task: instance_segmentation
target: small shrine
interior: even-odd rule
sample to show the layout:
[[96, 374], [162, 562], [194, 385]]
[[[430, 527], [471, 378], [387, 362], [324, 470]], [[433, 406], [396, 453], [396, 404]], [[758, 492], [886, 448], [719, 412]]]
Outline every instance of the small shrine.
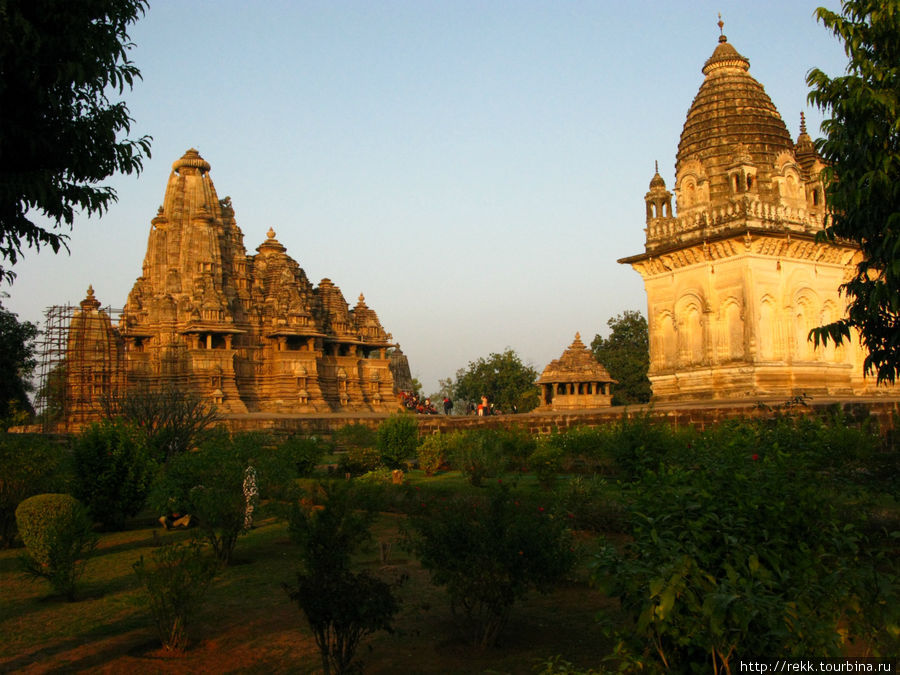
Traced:
[[609, 374], [605, 367], [596, 359], [591, 351], [581, 341], [580, 334], [576, 333], [574, 341], [563, 353], [559, 359], [554, 360], [546, 367], [537, 383], [541, 389], [541, 404], [538, 411], [588, 409], [610, 406], [612, 397], [611, 385], [617, 382]]

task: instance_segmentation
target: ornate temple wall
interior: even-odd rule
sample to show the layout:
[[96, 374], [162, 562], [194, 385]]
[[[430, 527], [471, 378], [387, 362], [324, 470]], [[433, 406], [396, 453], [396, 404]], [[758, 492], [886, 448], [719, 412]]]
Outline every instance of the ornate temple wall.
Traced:
[[[170, 387], [197, 394], [228, 415], [256, 412], [283, 413], [390, 412], [397, 408], [391, 361], [401, 362], [395, 344], [361, 294], [356, 305], [350, 308], [339, 288], [327, 278], [313, 286], [298, 263], [289, 257], [271, 229], [255, 255], [247, 254], [230, 199], [219, 200], [209, 174], [210, 166], [194, 149], [174, 163], [161, 208], [152, 220], [142, 271], [130, 292], [118, 325], [89, 323], [82, 318], [99, 306], [91, 292], [70, 327], [70, 342], [116, 345], [96, 351], [96, 359], [125, 390]], [[88, 375], [100, 365], [71, 371], [68, 386], [72, 396], [89, 388]], [[78, 409], [79, 424], [100, 417], [95, 401], [83, 401]]]
[[722, 37], [703, 68], [704, 80], [688, 112], [676, 156], [675, 210], [662, 177], [656, 171], [646, 195], [645, 253], [622, 259], [642, 275], [647, 295], [651, 382], [654, 402], [765, 397], [899, 395], [896, 387], [877, 386], [873, 378], [863, 378], [864, 352], [856, 339], [849, 344], [816, 348], [808, 339], [810, 330], [843, 316], [846, 306], [837, 289], [851, 276], [860, 255], [850, 243], [818, 243], [815, 236], [825, 225], [824, 187], [820, 175], [823, 165], [801, 119], [801, 132], [795, 144], [763, 87], [749, 75], [749, 62]]

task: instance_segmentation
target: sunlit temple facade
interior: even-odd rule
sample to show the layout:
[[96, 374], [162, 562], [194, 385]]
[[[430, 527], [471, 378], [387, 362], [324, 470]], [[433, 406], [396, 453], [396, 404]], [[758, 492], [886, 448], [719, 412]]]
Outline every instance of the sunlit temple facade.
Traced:
[[678, 145], [674, 197], [657, 170], [646, 194], [645, 252], [618, 261], [632, 266], [643, 278], [647, 295], [650, 345], [650, 377], [655, 401], [813, 396], [843, 397], [891, 393], [893, 388], [876, 387], [875, 378], [864, 378], [862, 364], [865, 355], [858, 343], [815, 348], [807, 338], [811, 329], [843, 316], [846, 303], [837, 290], [853, 271], [861, 253], [850, 243], [819, 243], [814, 238], [823, 228], [826, 216], [821, 172], [824, 167], [801, 118], [800, 134], [795, 143], [764, 88], [749, 74], [749, 62], [723, 36], [702, 69], [704, 79], [688, 113]]

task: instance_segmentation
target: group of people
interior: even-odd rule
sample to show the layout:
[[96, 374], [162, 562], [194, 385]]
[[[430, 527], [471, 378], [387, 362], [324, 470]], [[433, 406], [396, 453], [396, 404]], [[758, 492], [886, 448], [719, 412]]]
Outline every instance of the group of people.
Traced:
[[421, 399], [413, 392], [401, 391], [398, 396], [401, 404], [406, 410], [420, 414], [437, 414], [438, 412], [431, 402], [430, 398]]
[[[421, 398], [414, 392], [402, 391], [397, 394], [401, 405], [408, 411], [420, 414], [438, 414], [438, 411], [429, 397]], [[487, 416], [502, 414], [501, 410], [488, 400], [488, 396], [482, 396], [479, 403], [468, 403], [466, 410], [467, 415]], [[448, 396], [444, 396], [442, 403], [444, 415], [451, 415], [454, 403]], [[513, 405], [513, 413], [518, 412]]]

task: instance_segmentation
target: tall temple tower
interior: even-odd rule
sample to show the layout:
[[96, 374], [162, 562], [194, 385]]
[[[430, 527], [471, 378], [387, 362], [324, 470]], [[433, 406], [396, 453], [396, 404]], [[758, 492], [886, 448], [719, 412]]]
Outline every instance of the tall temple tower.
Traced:
[[[125, 390], [175, 388], [201, 396], [226, 413], [273, 412], [393, 411], [396, 407], [390, 352], [395, 346], [391, 335], [384, 330], [375, 312], [367, 306], [362, 295], [352, 310], [337, 286], [325, 278], [315, 288], [297, 262], [290, 257], [271, 229], [254, 256], [247, 254], [229, 197], [219, 200], [209, 174], [211, 165], [192, 148], [173, 164], [163, 203], [152, 221], [143, 268], [128, 297], [118, 327], [93, 321], [90, 335], [82, 336], [87, 316], [99, 306], [91, 291], [70, 328], [70, 344], [79, 345], [87, 339], [103, 346], [104, 371]], [[72, 369], [68, 388], [79, 393], [88, 389]], [[90, 409], [100, 410], [86, 399], [80, 409], [84, 419]], [[98, 363], [80, 371], [98, 371]]]
[[675, 213], [670, 193], [657, 169], [646, 192], [646, 240], [644, 253], [619, 260], [641, 273], [647, 293], [650, 340], [650, 377], [655, 401], [812, 396], [843, 396], [885, 393], [872, 379], [863, 379], [863, 353], [858, 343], [814, 349], [807, 337], [810, 329], [841, 317], [846, 305], [837, 288], [849, 277], [860, 254], [853, 245], [816, 243], [826, 215], [821, 171], [823, 167], [801, 117], [800, 135], [795, 143], [764, 88], [749, 74], [749, 62], [723, 36], [701, 71], [705, 77], [687, 115], [676, 154]]

